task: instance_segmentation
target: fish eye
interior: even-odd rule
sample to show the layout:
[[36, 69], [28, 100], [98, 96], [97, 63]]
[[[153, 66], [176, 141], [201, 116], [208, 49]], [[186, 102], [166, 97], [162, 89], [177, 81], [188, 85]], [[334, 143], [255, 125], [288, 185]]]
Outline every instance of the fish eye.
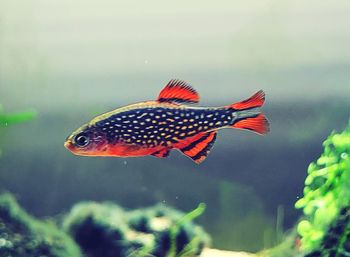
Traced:
[[81, 134], [76, 135], [74, 139], [75, 144], [80, 147], [84, 147], [88, 145], [90, 141], [89, 137], [84, 133], [79, 133]]

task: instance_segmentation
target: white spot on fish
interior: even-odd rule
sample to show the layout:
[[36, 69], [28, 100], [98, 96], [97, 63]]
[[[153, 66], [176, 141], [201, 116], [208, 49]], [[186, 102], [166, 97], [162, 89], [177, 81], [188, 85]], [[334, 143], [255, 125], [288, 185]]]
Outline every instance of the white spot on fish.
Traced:
[[140, 119], [147, 115], [147, 113], [144, 113], [139, 116], [136, 118]]

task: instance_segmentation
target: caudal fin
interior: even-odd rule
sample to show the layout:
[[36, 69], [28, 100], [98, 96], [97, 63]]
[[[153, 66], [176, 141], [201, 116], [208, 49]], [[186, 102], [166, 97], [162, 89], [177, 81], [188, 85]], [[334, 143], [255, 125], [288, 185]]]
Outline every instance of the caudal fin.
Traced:
[[251, 97], [245, 100], [231, 105], [227, 107], [237, 114], [236, 116], [237, 118], [233, 120], [231, 127], [235, 128], [242, 129], [250, 130], [261, 135], [269, 132], [269, 123], [264, 114], [260, 112], [259, 107], [263, 106], [265, 99], [265, 95], [264, 91], [260, 90]]

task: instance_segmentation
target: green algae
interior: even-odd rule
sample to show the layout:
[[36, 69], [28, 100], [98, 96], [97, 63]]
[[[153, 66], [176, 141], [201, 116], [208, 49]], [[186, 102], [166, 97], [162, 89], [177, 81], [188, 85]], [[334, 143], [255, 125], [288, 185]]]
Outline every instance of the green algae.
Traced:
[[11, 194], [0, 194], [0, 256], [23, 257], [82, 257], [103, 257], [127, 256], [144, 257], [148, 256], [163, 257], [167, 256], [180, 257], [199, 255], [204, 247], [209, 244], [211, 238], [198, 226], [191, 221], [202, 214], [205, 209], [205, 205], [201, 204], [195, 209], [187, 214], [159, 204], [152, 207], [128, 211], [111, 202], [98, 203], [94, 202], [81, 202], [73, 206], [70, 212], [59, 221], [41, 221], [31, 216], [22, 209]]
[[284, 238], [282, 242], [276, 246], [272, 248], [264, 250], [260, 252], [255, 256], [260, 257], [301, 257], [304, 255], [297, 249], [296, 244], [296, 240], [297, 234], [296, 229], [291, 230], [288, 234], [284, 236]]
[[37, 116], [37, 112], [34, 110], [29, 110], [16, 113], [10, 113], [12, 114], [5, 113], [1, 105], [0, 106], [0, 127], [6, 127], [15, 124], [24, 122], [29, 121], [36, 117]]
[[201, 204], [194, 210], [186, 214], [160, 204], [152, 207], [131, 211], [127, 211], [112, 203], [83, 202], [75, 205], [63, 221], [63, 228], [76, 240], [83, 250], [86, 256], [92, 257], [105, 256], [103, 257], [122, 256], [154, 256], [158, 257], [171, 256], [190, 256], [199, 255], [205, 245], [208, 245], [210, 240], [208, 235], [198, 226], [192, 223], [192, 220], [200, 215], [204, 212], [205, 205]]
[[304, 197], [297, 201], [295, 205], [297, 209], [302, 209], [305, 216], [303, 220], [299, 222], [297, 229], [301, 237], [301, 249], [306, 252], [311, 252], [306, 256], [336, 256], [350, 256], [350, 248], [347, 242], [350, 240], [350, 215], [348, 211], [350, 206], [350, 121], [348, 127], [341, 133], [332, 133], [323, 144], [324, 151], [320, 158], [315, 162], [310, 164], [308, 168], [308, 175], [305, 181]]
[[82, 256], [79, 248], [73, 240], [65, 233], [59, 229], [52, 223], [38, 220], [26, 213], [17, 203], [13, 196], [9, 194], [2, 194], [0, 197], [0, 256], [23, 257], [23, 256], [30, 257], [46, 256], [47, 257], [78, 257]]
[[186, 256], [198, 255], [200, 252], [201, 248], [202, 247], [198, 245], [201, 243], [200, 237], [195, 237], [186, 245], [183, 248], [181, 252], [178, 251], [177, 240], [177, 236], [178, 236], [181, 229], [186, 223], [190, 222], [203, 214], [206, 208], [206, 204], [202, 203], [197, 206], [198, 207], [185, 215], [173, 225], [173, 226], [170, 230], [170, 248], [167, 257]]

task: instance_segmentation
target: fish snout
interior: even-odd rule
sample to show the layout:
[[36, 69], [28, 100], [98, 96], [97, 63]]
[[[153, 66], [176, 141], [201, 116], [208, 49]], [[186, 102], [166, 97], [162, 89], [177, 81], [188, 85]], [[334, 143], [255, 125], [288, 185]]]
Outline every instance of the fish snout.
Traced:
[[74, 147], [71, 141], [69, 140], [67, 140], [66, 142], [65, 140], [64, 147], [71, 151], [75, 150], [74, 149]]

